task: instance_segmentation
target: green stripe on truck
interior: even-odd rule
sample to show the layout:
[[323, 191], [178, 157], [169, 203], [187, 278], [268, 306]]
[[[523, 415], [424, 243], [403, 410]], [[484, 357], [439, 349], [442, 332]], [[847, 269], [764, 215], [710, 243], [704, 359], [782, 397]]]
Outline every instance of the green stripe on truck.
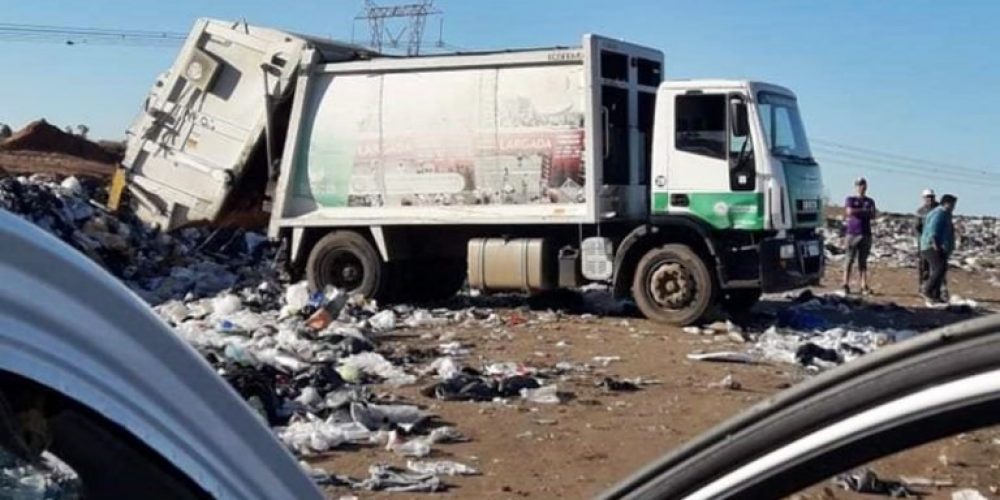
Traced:
[[716, 229], [762, 230], [764, 225], [763, 193], [734, 193], [730, 192], [714, 193], [686, 193], [690, 204], [685, 207], [671, 206], [669, 202], [671, 193], [665, 192], [654, 193], [652, 208], [654, 214], [661, 213], [690, 213], [702, 219]]

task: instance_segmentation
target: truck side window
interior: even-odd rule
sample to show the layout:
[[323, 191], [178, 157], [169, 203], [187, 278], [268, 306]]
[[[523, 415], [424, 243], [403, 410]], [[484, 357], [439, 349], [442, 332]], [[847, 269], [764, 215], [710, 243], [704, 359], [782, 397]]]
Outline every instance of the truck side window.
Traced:
[[721, 94], [712, 95], [681, 95], [676, 97], [675, 106], [676, 113], [675, 134], [675, 145], [677, 150], [725, 160], [727, 156], [726, 145], [727, 141], [726, 118], [726, 96]]

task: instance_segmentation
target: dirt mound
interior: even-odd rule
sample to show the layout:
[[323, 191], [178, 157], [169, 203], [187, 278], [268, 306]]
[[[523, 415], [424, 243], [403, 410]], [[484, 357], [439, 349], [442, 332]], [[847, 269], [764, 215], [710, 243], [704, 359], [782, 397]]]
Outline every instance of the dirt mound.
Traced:
[[67, 154], [29, 151], [16, 151], [8, 152], [0, 150], [0, 177], [8, 175], [21, 175], [46, 174], [60, 177], [65, 176], [73, 176], [105, 179], [109, 179], [115, 170], [115, 164], [91, 161]]
[[99, 145], [80, 136], [69, 134], [43, 120], [38, 120], [29, 124], [23, 129], [14, 134], [0, 143], [0, 152], [27, 151], [49, 153], [58, 153], [75, 157], [92, 162], [112, 164], [119, 162], [119, 158]]

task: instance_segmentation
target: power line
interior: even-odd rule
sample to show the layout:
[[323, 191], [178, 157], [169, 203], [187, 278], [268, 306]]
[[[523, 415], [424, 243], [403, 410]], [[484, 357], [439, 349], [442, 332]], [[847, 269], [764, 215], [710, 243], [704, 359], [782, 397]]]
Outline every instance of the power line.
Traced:
[[59, 43], [67, 45], [114, 45], [137, 46], [154, 46], [169, 47], [178, 45], [186, 39], [187, 35], [183, 33], [165, 31], [109, 29], [86, 27], [60, 26], [29, 24], [0, 23], [0, 42], [14, 42]]
[[852, 161], [891, 167], [912, 175], [945, 175], [980, 181], [991, 180], [997, 177], [997, 174], [981, 173], [969, 173], [970, 169], [942, 168], [937, 168], [913, 165], [885, 156], [863, 155], [847, 151], [824, 147], [817, 144], [816, 149], [817, 155], [833, 156]]
[[[867, 164], [855, 160], [832, 157], [820, 156], [818, 160], [820, 164], [835, 164], [847, 166], [858, 167], [867, 170], [873, 170], [910, 176], [916, 175], [911, 171], [902, 170], [879, 164]], [[921, 174], [921, 179], [927, 179], [992, 187], [1000, 187], [1000, 182], [986, 179], [976, 179], [965, 177], [959, 177], [942, 174], [926, 174]]]
[[897, 161], [929, 167], [950, 170], [959, 170], [971, 173], [985, 175], [995, 175], [1000, 174], [1000, 171], [988, 169], [972, 168], [955, 164], [912, 157], [873, 149], [850, 145], [834, 141], [811, 138], [810, 141], [815, 144], [829, 148], [834, 148], [849, 151], [855, 154], [885, 158], [890, 158]]

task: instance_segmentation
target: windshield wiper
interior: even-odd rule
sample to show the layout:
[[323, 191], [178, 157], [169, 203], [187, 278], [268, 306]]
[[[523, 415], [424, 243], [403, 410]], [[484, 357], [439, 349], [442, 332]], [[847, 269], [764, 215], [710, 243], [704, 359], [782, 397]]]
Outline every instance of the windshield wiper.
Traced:
[[777, 157], [789, 159], [802, 162], [811, 163], [815, 163], [815, 159], [811, 156], [799, 155], [788, 153], [772, 153]]

